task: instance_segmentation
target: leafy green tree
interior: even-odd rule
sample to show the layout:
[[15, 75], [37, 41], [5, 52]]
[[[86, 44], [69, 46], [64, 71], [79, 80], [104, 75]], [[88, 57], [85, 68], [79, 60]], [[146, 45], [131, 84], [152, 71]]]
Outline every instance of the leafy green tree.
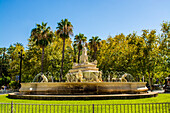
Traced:
[[80, 33], [79, 34], [75, 36], [74, 40], [76, 41], [73, 41], [77, 44], [78, 50], [79, 51], [78, 54], [78, 62], [79, 64], [80, 57], [80, 53], [84, 44], [85, 47], [85, 42], [87, 41], [87, 37], [83, 36], [85, 35]]
[[159, 38], [159, 54], [161, 58], [160, 58], [158, 70], [159, 70], [158, 74], [159, 76], [157, 78], [161, 79], [161, 83], [162, 81], [162, 80], [170, 74], [170, 67], [169, 69], [170, 65], [170, 56], [169, 51], [170, 47], [169, 49], [170, 45], [170, 22], [164, 22], [160, 25], [162, 26], [161, 30], [162, 32]]
[[[47, 48], [48, 51], [45, 51], [46, 55], [45, 58], [46, 56], [46, 62], [45, 60], [46, 67], [46, 71], [47, 71], [51, 72], [52, 76], [56, 79], [55, 80], [59, 81], [61, 79], [59, 79], [61, 67], [62, 59], [62, 44], [63, 40], [58, 36], [56, 36], [52, 41], [52, 42]], [[65, 79], [64, 76], [69, 70], [70, 68], [71, 70], [73, 57], [73, 52], [72, 45], [71, 47], [72, 42], [70, 38], [69, 38], [65, 40], [65, 53], [64, 58], [65, 56], [63, 67], [63, 79]]]
[[64, 57], [65, 45], [65, 40], [69, 38], [70, 35], [73, 35], [73, 25], [71, 24], [72, 23], [67, 20], [69, 19], [65, 19], [63, 20], [62, 18], [61, 22], [58, 23], [58, 27], [55, 28], [57, 29], [56, 34], [58, 35], [62, 38], [63, 42], [63, 46], [62, 57], [62, 61], [61, 70], [60, 79], [62, 82], [63, 70]]
[[[60, 72], [62, 59], [62, 49], [63, 43], [62, 45], [63, 40], [57, 35], [51, 39], [52, 44], [50, 42], [48, 46], [47, 45], [44, 51], [44, 74], [49, 73], [49, 75], [47, 75], [47, 77], [49, 79], [49, 83], [51, 80], [51, 76], [52, 76], [54, 81], [59, 81], [60, 76]], [[28, 48], [23, 59], [23, 64], [24, 62], [23, 69], [24, 69], [22, 78], [23, 78], [22, 82], [32, 82], [32, 81], [37, 74], [41, 71], [41, 49], [40, 51], [39, 46], [36, 45], [35, 41], [32, 40], [34, 39], [30, 37], [28, 40]], [[63, 68], [63, 75], [67, 73], [68, 71], [72, 66], [73, 52], [71, 44], [72, 44], [71, 40], [70, 39], [66, 39], [65, 42], [66, 47], [65, 48], [65, 56]]]
[[[21, 49], [23, 50], [23, 54], [25, 54], [25, 51], [23, 46], [21, 45], [23, 44], [15, 44], [11, 45], [8, 49], [8, 52], [7, 52], [9, 56], [9, 64], [10, 68], [9, 66], [8, 71], [10, 74], [11, 78], [15, 80], [17, 75], [19, 75], [20, 66], [19, 62], [20, 64], [20, 60], [19, 55], [18, 53], [22, 50]], [[23, 69], [22, 67], [22, 72], [24, 72]], [[22, 64], [24, 64], [23, 61]]]
[[145, 42], [144, 51], [144, 56], [143, 56], [145, 60], [144, 59], [145, 65], [146, 66], [148, 67], [146, 69], [149, 76], [149, 84], [152, 91], [152, 80], [154, 75], [154, 71], [156, 64], [157, 60], [156, 62], [157, 58], [155, 57], [158, 55], [157, 51], [155, 51], [157, 47], [156, 43], [157, 39], [156, 32], [155, 30], [151, 30], [150, 32], [147, 30], [143, 30], [142, 38], [143, 38]]
[[[23, 60], [24, 65], [23, 66], [24, 71], [22, 71], [23, 73], [22, 78], [23, 78], [22, 82], [32, 82], [32, 81], [36, 75], [37, 74], [41, 72], [41, 65], [42, 51], [39, 46], [39, 44], [38, 46], [34, 40], [34, 37], [29, 37], [28, 40], [28, 46], [25, 54]], [[43, 71], [46, 72], [46, 70]], [[45, 57], [44, 59], [46, 59]], [[44, 64], [46, 64], [45, 62]], [[45, 69], [44, 67], [43, 69]]]
[[[142, 37], [136, 35], [136, 33], [134, 33], [126, 36], [123, 34], [116, 35], [115, 37], [110, 37], [105, 41], [101, 41], [101, 46], [99, 51], [98, 60], [98, 65], [101, 70], [103, 70], [103, 73], [106, 73], [107, 71], [112, 72], [125, 72], [129, 73], [133, 76], [136, 81], [140, 81], [142, 78], [142, 71], [148, 72], [146, 68], [147, 66], [144, 69], [142, 68], [143, 64], [144, 56], [142, 55], [146, 55], [144, 53], [144, 47], [147, 49], [145, 46], [145, 43]], [[157, 55], [155, 47], [156, 48], [155, 41], [154, 41], [152, 49], [155, 49], [152, 51], [151, 58], [154, 59]], [[152, 67], [154, 63], [152, 60]], [[149, 62], [144, 62], [147, 63]], [[153, 32], [152, 34], [154, 34]], [[153, 48], [154, 46], [155, 48]], [[155, 57], [153, 57], [154, 55]]]
[[42, 48], [42, 52], [41, 67], [41, 71], [43, 74], [43, 68], [44, 54], [44, 49], [50, 42], [51, 44], [51, 38], [53, 37], [53, 33], [54, 32], [50, 31], [50, 27], [47, 27], [47, 23], [42, 22], [42, 25], [38, 24], [36, 24], [37, 27], [33, 29], [32, 29], [31, 33], [31, 37], [33, 38], [36, 43], [36, 45], [37, 45], [41, 46], [39, 47]]
[[0, 48], [0, 58], [1, 62], [0, 73], [0, 77], [2, 77], [2, 71], [3, 65], [4, 53], [4, 49], [7, 49], [5, 48]]
[[7, 72], [8, 66], [8, 61], [7, 48], [3, 47], [5, 48], [0, 48], [0, 67], [1, 65], [0, 70], [0, 78], [2, 78], [2, 84], [6, 85], [6, 80], [5, 79], [8, 75], [8, 70]]

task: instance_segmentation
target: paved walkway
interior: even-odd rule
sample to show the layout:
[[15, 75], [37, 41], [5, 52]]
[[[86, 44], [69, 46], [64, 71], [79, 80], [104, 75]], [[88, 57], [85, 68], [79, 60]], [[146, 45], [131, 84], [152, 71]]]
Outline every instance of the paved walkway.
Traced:
[[9, 90], [0, 90], [0, 95], [6, 94], [14, 92], [15, 91]]
[[[164, 93], [164, 90], [154, 90], [151, 92], [163, 93]], [[150, 92], [150, 91], [151, 90], [147, 91]]]

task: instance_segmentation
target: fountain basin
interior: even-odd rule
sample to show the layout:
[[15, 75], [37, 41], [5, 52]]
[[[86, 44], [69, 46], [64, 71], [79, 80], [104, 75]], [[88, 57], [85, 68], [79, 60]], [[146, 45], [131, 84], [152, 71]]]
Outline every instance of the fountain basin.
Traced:
[[21, 83], [21, 88], [19, 94], [24, 95], [97, 95], [114, 94], [133, 94], [146, 93], [148, 89], [146, 87], [146, 82], [50, 82], [46, 83]]

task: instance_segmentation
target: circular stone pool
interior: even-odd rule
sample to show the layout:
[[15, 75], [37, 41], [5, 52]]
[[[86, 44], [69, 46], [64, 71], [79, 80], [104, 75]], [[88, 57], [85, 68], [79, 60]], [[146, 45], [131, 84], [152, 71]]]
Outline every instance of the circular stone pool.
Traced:
[[49, 83], [21, 83], [21, 85], [20, 94], [38, 95], [77, 95], [84, 94], [88, 95], [93, 94], [127, 94], [146, 93], [148, 89], [146, 87], [146, 82], [71, 82], [56, 82], [52, 83], [48, 82]]
[[91, 99], [89, 100], [109, 99], [128, 99], [141, 98], [154, 97], [158, 95], [157, 93], [152, 93], [154, 92], [147, 93], [146, 82], [72, 82], [74, 83], [68, 82], [57, 82], [53, 83], [47, 82], [49, 83], [21, 83], [21, 88], [19, 91], [21, 92], [13, 93], [9, 93], [8, 96], [9, 98], [26, 99], [45, 100], [82, 100], [82, 99], [86, 100]]

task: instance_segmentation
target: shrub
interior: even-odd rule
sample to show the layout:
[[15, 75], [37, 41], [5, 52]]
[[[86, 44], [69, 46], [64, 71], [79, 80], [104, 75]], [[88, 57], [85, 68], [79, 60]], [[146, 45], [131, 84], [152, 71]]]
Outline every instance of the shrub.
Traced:
[[14, 89], [18, 89], [19, 88], [19, 84], [18, 81], [11, 81], [9, 84], [10, 88]]
[[5, 86], [10, 83], [11, 79], [9, 76], [5, 77], [7, 76], [2, 76], [4, 77], [0, 78], [0, 86], [6, 85]]

